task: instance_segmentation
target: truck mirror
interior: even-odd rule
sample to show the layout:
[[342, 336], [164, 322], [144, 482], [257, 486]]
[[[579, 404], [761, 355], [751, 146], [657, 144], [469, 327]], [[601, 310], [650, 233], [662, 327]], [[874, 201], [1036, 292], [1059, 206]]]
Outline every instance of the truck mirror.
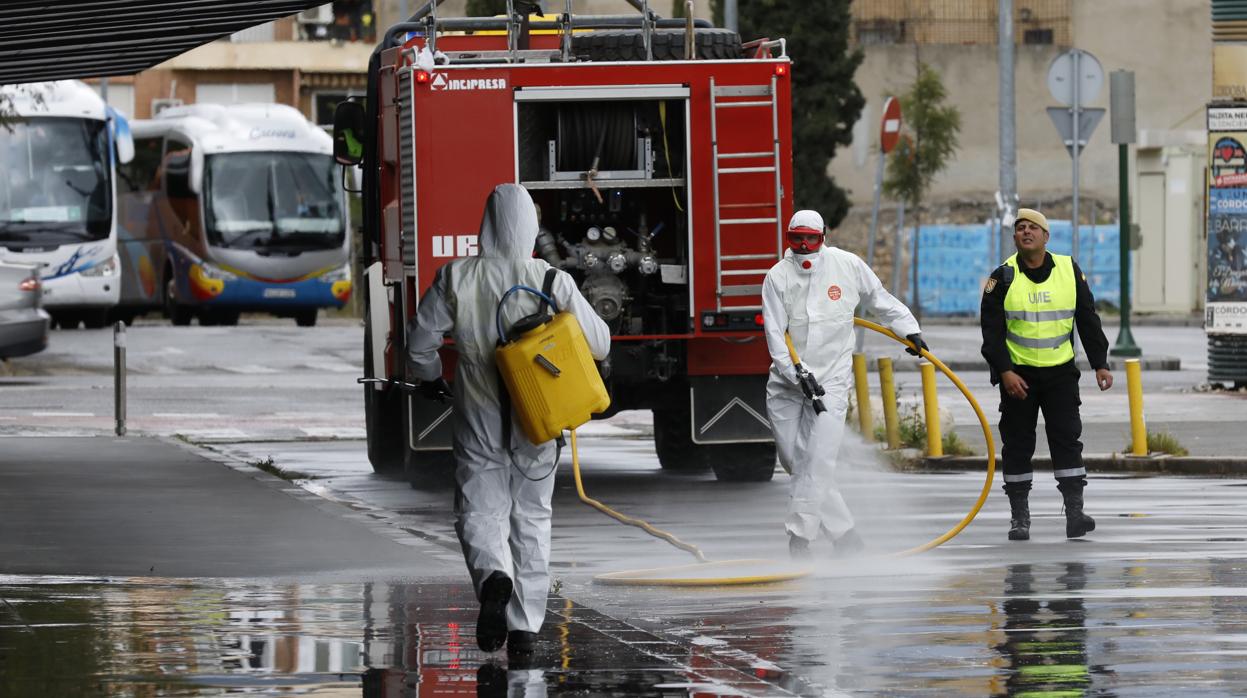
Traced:
[[363, 137], [365, 129], [365, 114], [362, 104], [354, 101], [342, 101], [335, 107], [333, 125], [333, 137], [334, 155], [336, 162], [342, 165], [359, 165], [363, 160]]

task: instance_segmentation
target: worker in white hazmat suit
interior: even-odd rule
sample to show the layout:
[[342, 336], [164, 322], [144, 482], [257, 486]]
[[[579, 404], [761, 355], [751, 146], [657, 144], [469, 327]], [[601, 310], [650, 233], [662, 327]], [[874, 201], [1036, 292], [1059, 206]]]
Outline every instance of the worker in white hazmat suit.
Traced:
[[[451, 261], [439, 269], [410, 326], [408, 336], [408, 373], [429, 396], [446, 390], [438, 351], [446, 334], [453, 336], [458, 357], [453, 388], [453, 447], [456, 464], [456, 530], [481, 607], [475, 632], [481, 650], [492, 653], [507, 643], [509, 653], [530, 653], [545, 616], [549, 579], [553, 478], [557, 457], [557, 443], [532, 444], [520, 428], [503, 390], [494, 355], [499, 338], [494, 317], [503, 294], [517, 284], [540, 290], [550, 264], [532, 255], [539, 226], [536, 209], [528, 192], [517, 184], [502, 184], [488, 198], [480, 228], [478, 256]], [[609, 327], [599, 318], [566, 272], [556, 271], [551, 290], [558, 309], [573, 312], [583, 330], [592, 355], [599, 361], [609, 355]], [[533, 294], [517, 293], [508, 298], [502, 310], [503, 326], [508, 329], [519, 319], [537, 311], [539, 301]]]
[[[792, 474], [787, 529], [792, 557], [808, 557], [810, 543], [823, 534], [836, 542], [836, 554], [851, 553], [862, 547], [852, 515], [833, 477], [845, 426], [849, 394], [852, 388], [853, 317], [858, 303], [896, 333], [924, 349], [919, 326], [909, 309], [885, 290], [875, 273], [857, 255], [824, 244], [824, 220], [816, 211], [804, 210], [794, 213], [787, 230], [789, 251], [768, 272], [762, 288], [765, 335], [772, 363], [767, 389], [767, 406], [780, 462]], [[816, 416], [810, 394], [804, 393], [785, 341], [785, 333], [790, 334], [800, 362], [827, 391], [822, 399], [828, 411]]]

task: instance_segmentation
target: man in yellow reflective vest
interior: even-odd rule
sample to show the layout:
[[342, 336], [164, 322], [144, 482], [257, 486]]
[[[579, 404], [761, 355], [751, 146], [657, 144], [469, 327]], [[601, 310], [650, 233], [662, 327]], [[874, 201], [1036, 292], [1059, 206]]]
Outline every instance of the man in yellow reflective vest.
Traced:
[[1024, 207], [1017, 212], [1013, 238], [1018, 251], [993, 272], [985, 284], [981, 307], [982, 353], [991, 367], [992, 383], [1001, 385], [1000, 424], [1005, 491], [1012, 507], [1009, 540], [1029, 540], [1030, 521], [1028, 496], [1033, 480], [1032, 457], [1035, 449], [1037, 417], [1042, 410], [1055, 476], [1064, 499], [1067, 538], [1078, 538], [1095, 529], [1095, 521], [1083, 512], [1083, 490], [1087, 479], [1082, 457], [1079, 381], [1072, 339], [1075, 326], [1101, 391], [1109, 389], [1113, 381], [1107, 362], [1108, 341], [1103, 332], [1086, 279], [1072, 257], [1048, 253], [1049, 227], [1044, 214]]

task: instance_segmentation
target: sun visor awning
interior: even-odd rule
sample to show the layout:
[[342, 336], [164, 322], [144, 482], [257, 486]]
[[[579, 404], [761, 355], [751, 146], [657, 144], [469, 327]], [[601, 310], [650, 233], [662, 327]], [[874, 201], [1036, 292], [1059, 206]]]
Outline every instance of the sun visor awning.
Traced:
[[324, 4], [322, 0], [47, 0], [5, 0], [0, 3], [0, 84], [135, 74], [196, 47], [247, 28]]

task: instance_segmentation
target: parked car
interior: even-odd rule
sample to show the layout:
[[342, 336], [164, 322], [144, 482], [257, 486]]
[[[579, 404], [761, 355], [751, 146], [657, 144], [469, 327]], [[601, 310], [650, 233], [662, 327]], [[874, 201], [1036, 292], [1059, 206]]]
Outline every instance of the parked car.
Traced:
[[50, 320], [49, 315], [41, 308], [42, 290], [38, 269], [33, 266], [0, 262], [0, 360], [34, 354], [47, 347]]

